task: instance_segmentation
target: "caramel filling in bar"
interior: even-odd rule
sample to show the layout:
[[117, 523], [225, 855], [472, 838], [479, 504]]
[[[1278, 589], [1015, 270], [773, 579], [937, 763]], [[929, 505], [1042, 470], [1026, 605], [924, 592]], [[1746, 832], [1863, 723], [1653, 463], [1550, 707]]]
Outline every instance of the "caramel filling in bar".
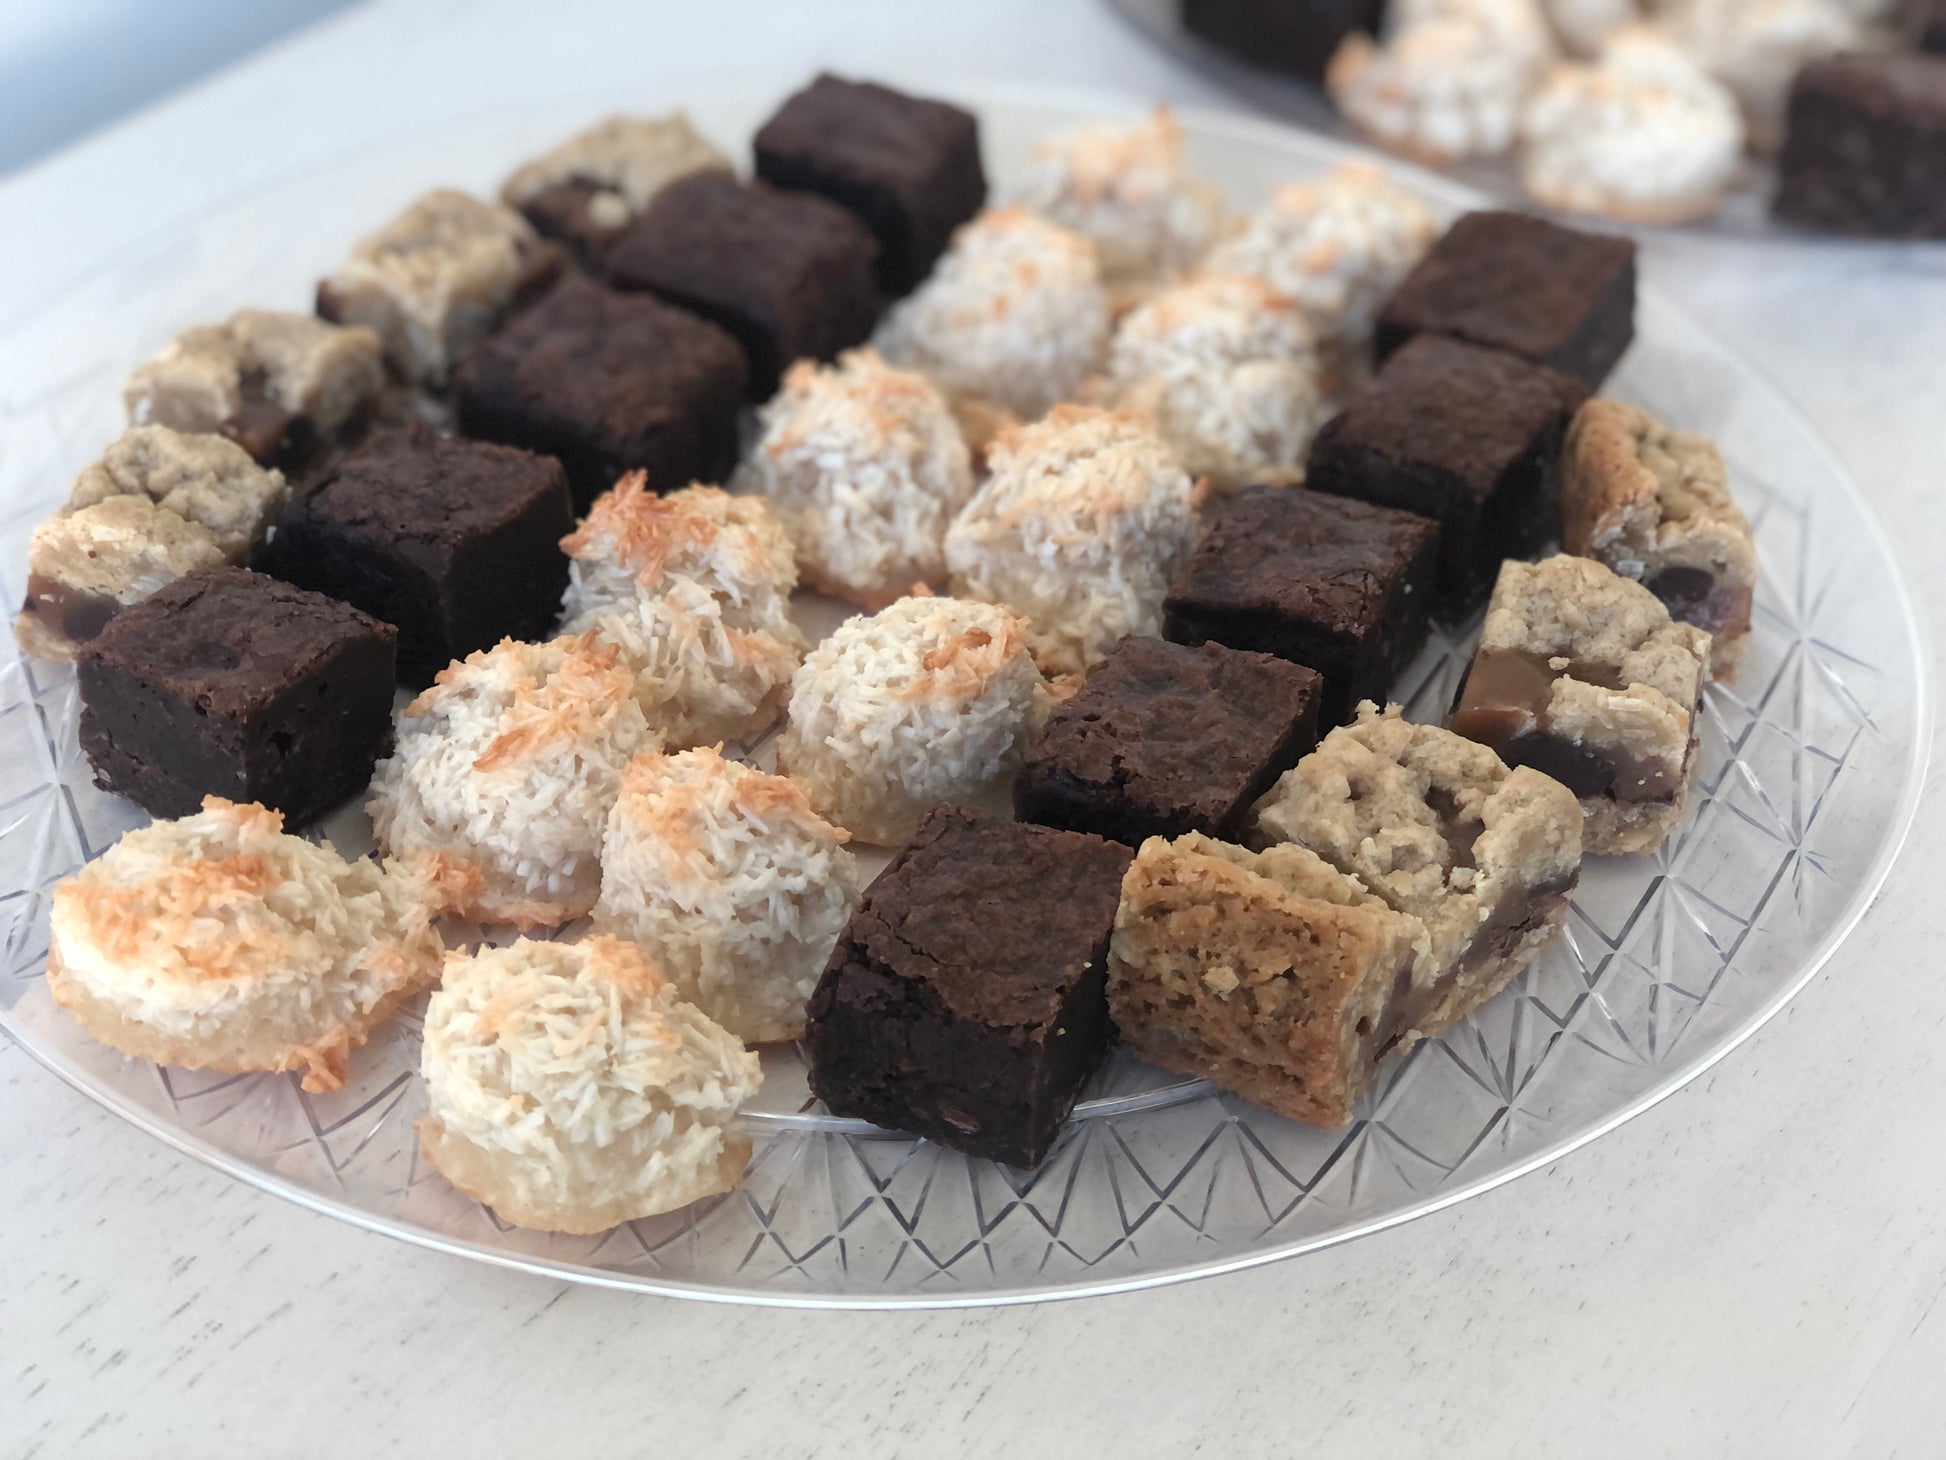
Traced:
[[22, 613], [33, 615], [47, 625], [50, 630], [74, 644], [86, 643], [98, 636], [108, 623], [126, 605], [108, 596], [79, 590], [43, 574], [30, 573]]

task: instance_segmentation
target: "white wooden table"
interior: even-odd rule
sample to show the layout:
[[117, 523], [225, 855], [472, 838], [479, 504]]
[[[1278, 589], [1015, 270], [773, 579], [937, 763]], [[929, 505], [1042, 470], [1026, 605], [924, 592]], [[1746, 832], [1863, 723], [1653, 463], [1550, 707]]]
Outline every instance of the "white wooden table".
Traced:
[[[423, 1252], [316, 1217], [207, 1171], [97, 1109], [9, 1046], [0, 1055], [0, 1456], [697, 1454], [776, 1457], [896, 1454], [1623, 1456], [1935, 1455], [1946, 1432], [1946, 1139], [1945, 983], [1936, 950], [1946, 849], [1937, 773], [1909, 849], [1862, 927], [1787, 1012], [1705, 1079], [1556, 1167], [1396, 1232], [1259, 1271], [1135, 1296], [968, 1314], [814, 1314], [682, 1303], [562, 1286]], [[1000, 79], [1068, 82], [1205, 105], [1222, 99], [1132, 36], [1094, 0], [1001, 0], [920, 6], [908, 0], [492, 7], [439, 1], [364, 6], [0, 187], [0, 325], [128, 239], [324, 153], [528, 90], [652, 106], [719, 83], [792, 87], [818, 63], [909, 82]], [[1939, 432], [1946, 405], [1946, 248], [1892, 262], [1872, 248], [1680, 240], [1648, 245], [1649, 276], [1763, 361], [1830, 438], [1897, 533], [1922, 583], [1946, 547]]]

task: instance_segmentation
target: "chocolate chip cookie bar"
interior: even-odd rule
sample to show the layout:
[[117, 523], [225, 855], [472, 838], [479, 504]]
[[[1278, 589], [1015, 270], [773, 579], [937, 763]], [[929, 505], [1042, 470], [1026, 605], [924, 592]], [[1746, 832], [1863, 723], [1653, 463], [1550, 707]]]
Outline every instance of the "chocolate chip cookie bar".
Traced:
[[1505, 563], [1488, 609], [1482, 636], [1450, 723], [1452, 731], [1484, 744], [1510, 764], [1537, 769], [1566, 786], [1581, 802], [1586, 850], [1595, 854], [1653, 851], [1678, 824], [1695, 765], [1695, 715], [1708, 674], [1710, 635], [1691, 624], [1675, 622], [1653, 592], [1589, 559], [1560, 555], [1535, 564]]
[[1563, 548], [1570, 554], [1595, 559], [1622, 576], [1640, 582], [1662, 602], [1673, 617], [1711, 634], [1711, 675], [1720, 679], [1732, 674], [1747, 643], [1758, 566], [1749, 522], [1731, 499], [1723, 459], [1709, 438], [1671, 429], [1638, 407], [1598, 398], [1584, 403], [1571, 424], [1563, 452], [1561, 499]]

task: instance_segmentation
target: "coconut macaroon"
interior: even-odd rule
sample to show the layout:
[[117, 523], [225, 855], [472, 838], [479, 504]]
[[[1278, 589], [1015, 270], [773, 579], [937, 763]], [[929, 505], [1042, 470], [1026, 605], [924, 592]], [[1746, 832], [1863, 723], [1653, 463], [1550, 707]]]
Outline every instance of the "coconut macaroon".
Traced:
[[129, 831], [106, 853], [54, 888], [46, 974], [51, 994], [97, 1040], [131, 1056], [224, 1073], [302, 1070], [304, 1089], [321, 1093], [343, 1087], [348, 1056], [407, 999], [437, 981], [443, 947], [417, 880], [366, 858], [349, 863], [330, 847], [283, 833], [280, 812], [209, 796], [198, 814]]
[[633, 693], [633, 677], [616, 646], [585, 634], [540, 644], [509, 640], [450, 665], [401, 714], [396, 751], [376, 767], [368, 808], [380, 848], [424, 876], [442, 912], [458, 918], [527, 928], [558, 925], [588, 913], [600, 889], [600, 848], [605, 821], [629, 759], [657, 745]]
[[797, 581], [791, 544], [775, 514], [761, 498], [733, 497], [717, 487], [694, 486], [662, 497], [648, 491], [644, 474], [636, 471], [600, 497], [562, 547], [572, 561], [563, 607], [567, 633], [593, 632], [617, 648], [634, 678], [635, 695], [664, 746], [671, 749], [746, 737], [766, 727], [780, 710], [805, 643], [789, 616], [789, 593]]
[[1749, 143], [1756, 152], [1772, 152], [1782, 144], [1787, 97], [1793, 79], [1806, 63], [1862, 43], [1868, 35], [1844, 6], [1828, 0], [1677, 0], [1657, 7], [1657, 24], [1672, 41], [1732, 92], [1742, 110]]
[[1280, 186], [1235, 235], [1217, 246], [1205, 261], [1205, 273], [1246, 273], [1264, 279], [1276, 292], [1296, 302], [1319, 339], [1355, 344], [1369, 338], [1378, 308], [1429, 249], [1440, 230], [1426, 207], [1370, 162], [1346, 162], [1316, 181]]
[[1565, 64], [1556, 67], [1522, 112], [1520, 168], [1529, 195], [1547, 206], [1640, 224], [1675, 224], [1713, 215], [1740, 165], [1745, 131], [1733, 97], [1691, 58], [1649, 30], [1634, 27], [1611, 39], [1593, 65]]
[[592, 930], [639, 944], [689, 1001], [747, 1044], [787, 1040], [802, 1035], [807, 1001], [845, 924], [859, 902], [861, 881], [856, 859], [844, 847], [848, 834], [816, 814], [802, 785], [724, 758], [715, 748], [697, 748], [674, 755], [645, 754], [630, 763], [606, 825], [601, 896], [593, 912]]
[[1103, 279], [1112, 288], [1167, 282], [1187, 272], [1209, 247], [1223, 223], [1221, 194], [1211, 185], [1190, 176], [1183, 165], [1182, 129], [1167, 107], [1161, 107], [1134, 125], [1088, 124], [1045, 141], [1036, 148], [1014, 200], [1049, 220], [1088, 236], [1096, 245]]
[[1197, 537], [1200, 490], [1142, 416], [1063, 404], [1041, 422], [1003, 435], [990, 453], [990, 477], [947, 531], [946, 555], [956, 596], [1007, 604], [1027, 619], [1027, 641], [1043, 670], [1051, 674], [1083, 672], [1129, 634], [1156, 634], [1160, 631], [1162, 598]]
[[995, 604], [923, 596], [901, 599], [876, 614], [851, 618], [809, 653], [793, 682], [788, 722], [778, 742], [777, 769], [802, 784], [814, 809], [864, 842], [890, 846], [905, 843], [936, 804], [973, 797], [999, 776], [1013, 772], [1046, 711], [1047, 688], [1026, 646], [1023, 623], [1011, 610]]
[[969, 451], [948, 405], [924, 375], [892, 369], [869, 347], [844, 353], [834, 366], [801, 360], [786, 373], [781, 391], [761, 410], [761, 437], [739, 476], [738, 488], [762, 493], [782, 520], [805, 583], [822, 592], [877, 608], [908, 592], [916, 583], [937, 584], [945, 579], [943, 541], [947, 525], [972, 494], [974, 483]]
[[418, 1126], [424, 1158], [454, 1187], [493, 1208], [506, 1222], [532, 1229], [588, 1235], [738, 1187], [752, 1147], [738, 1110], [762, 1085], [758, 1058], [700, 1011], [682, 1002], [641, 949], [614, 938], [594, 937], [575, 943], [527, 940], [450, 956], [426, 1012], [421, 1066], [429, 1107]]
[[1111, 312], [1093, 241], [1017, 205], [988, 211], [962, 227], [927, 281], [886, 315], [874, 339], [879, 350], [890, 363], [924, 373], [950, 397], [975, 397], [1025, 419], [1037, 417], [1073, 393], [1100, 362], [1109, 336]]
[[1325, 87], [1346, 117], [1360, 130], [1385, 147], [1434, 165], [1505, 152], [1514, 141], [1521, 104], [1553, 56], [1553, 43], [1536, 0], [1417, 0], [1394, 8], [1383, 42], [1353, 31], [1332, 55]]
[[1123, 319], [1110, 346], [1109, 370], [1118, 404], [1147, 414], [1184, 469], [1224, 492], [1256, 484], [1285, 484], [1302, 480], [1304, 457], [1324, 411], [1314, 337], [1295, 304], [1252, 275], [1211, 275], [1169, 288]]

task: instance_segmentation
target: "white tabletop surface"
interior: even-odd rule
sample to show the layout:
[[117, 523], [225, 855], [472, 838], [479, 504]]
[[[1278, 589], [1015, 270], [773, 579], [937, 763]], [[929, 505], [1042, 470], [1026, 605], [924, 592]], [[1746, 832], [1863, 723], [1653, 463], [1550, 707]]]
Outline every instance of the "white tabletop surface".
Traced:
[[[828, 1315], [704, 1305], [565, 1286], [444, 1257], [351, 1229], [214, 1174], [101, 1111], [7, 1044], [0, 1054], [0, 1456], [696, 1454], [775, 1457], [897, 1454], [1623, 1456], [1938, 1455], [1946, 1424], [1946, 1142], [1940, 1138], [1946, 990], [1935, 945], [1946, 850], [1937, 767], [1911, 844], [1861, 928], [1784, 1014], [1704, 1079], [1559, 1165], [1405, 1228], [1268, 1269], [1136, 1295], [995, 1311]], [[821, 63], [908, 83], [1000, 79], [1071, 83], [1206, 105], [1223, 99], [1128, 32], [1096, 0], [838, 0], [496, 7], [440, 2], [365, 5], [0, 186], [0, 326], [128, 239], [330, 151], [532, 90], [653, 106], [728, 81], [789, 88]], [[1826, 433], [1897, 533], [1922, 584], [1946, 547], [1938, 436], [1946, 399], [1946, 251], [1661, 238], [1648, 243], [1646, 273], [1764, 363]], [[1925, 609], [1942, 643], [1940, 594]]]

